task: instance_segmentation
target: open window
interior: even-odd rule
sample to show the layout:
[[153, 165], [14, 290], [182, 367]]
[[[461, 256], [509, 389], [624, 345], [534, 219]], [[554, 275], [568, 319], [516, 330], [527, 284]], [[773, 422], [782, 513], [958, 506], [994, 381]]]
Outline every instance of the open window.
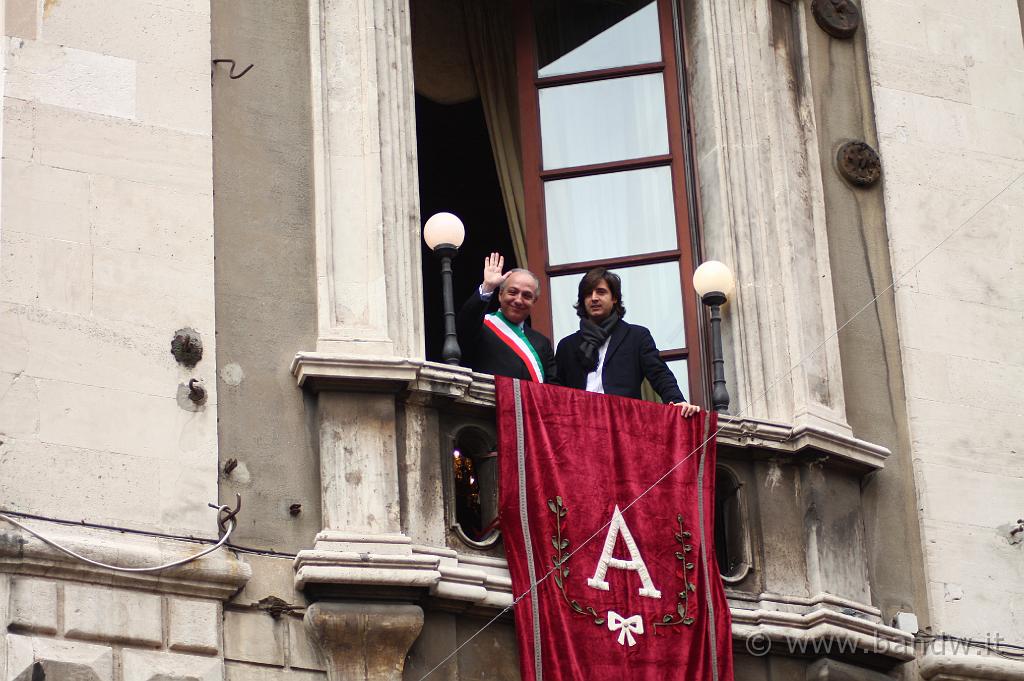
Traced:
[[752, 564], [746, 503], [743, 493], [743, 486], [736, 474], [726, 466], [718, 465], [716, 469], [715, 504], [715, 549], [719, 570], [725, 583], [734, 584], [741, 582], [748, 574]]
[[493, 435], [478, 427], [466, 425], [459, 428], [452, 439], [449, 458], [451, 475], [449, 479], [450, 493], [446, 495], [449, 514], [449, 526], [463, 543], [476, 548], [488, 548], [496, 544], [500, 535], [497, 525], [498, 509], [496, 444]]
[[[704, 404], [705, 384], [701, 359], [698, 301], [690, 283], [698, 246], [692, 165], [687, 130], [679, 0], [410, 0], [412, 12], [421, 210], [424, 217], [443, 209], [460, 214], [467, 226], [467, 238], [455, 265], [456, 305], [478, 284], [483, 256], [496, 249], [506, 256], [506, 266], [526, 266], [542, 278], [545, 290], [534, 310], [532, 325], [557, 341], [578, 328], [573, 306], [580, 274], [597, 265], [612, 267], [622, 278], [628, 320], [648, 327], [687, 397]], [[439, 277], [430, 252], [423, 251], [427, 359], [440, 359], [441, 322]]]
[[692, 208], [692, 176], [685, 127], [679, 7], [676, 0], [535, 0], [518, 5], [517, 53], [528, 263], [545, 278], [551, 295], [542, 298], [534, 315], [535, 326], [559, 339], [578, 328], [574, 307], [580, 274], [597, 265], [614, 269], [623, 279], [623, 296], [630, 320], [648, 327], [685, 394], [700, 403], [704, 394], [696, 300], [691, 281], [697, 240]]

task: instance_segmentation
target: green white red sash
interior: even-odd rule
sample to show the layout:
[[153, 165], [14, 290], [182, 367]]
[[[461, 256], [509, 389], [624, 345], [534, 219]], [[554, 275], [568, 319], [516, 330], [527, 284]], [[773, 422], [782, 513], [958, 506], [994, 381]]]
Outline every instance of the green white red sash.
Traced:
[[533, 382], [544, 383], [544, 370], [538, 354], [528, 339], [524, 331], [519, 326], [508, 321], [499, 309], [496, 313], [485, 315], [484, 324], [524, 362]]

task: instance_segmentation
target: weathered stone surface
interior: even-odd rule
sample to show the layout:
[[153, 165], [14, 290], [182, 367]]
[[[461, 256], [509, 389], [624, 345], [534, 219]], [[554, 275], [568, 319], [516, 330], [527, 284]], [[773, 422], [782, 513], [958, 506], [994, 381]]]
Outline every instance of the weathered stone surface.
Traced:
[[325, 681], [327, 677], [324, 672], [305, 671], [262, 666], [231, 661], [227, 661], [225, 665], [226, 681]]
[[23, 577], [17, 577], [12, 580], [10, 621], [12, 625], [41, 633], [56, 633], [58, 620], [57, 615], [58, 606], [56, 582]]
[[887, 169], [884, 184], [887, 229], [894, 273], [900, 279], [895, 295], [913, 457], [928, 583], [931, 630], [982, 639], [997, 631], [1004, 641], [1024, 638], [1024, 622], [1010, 615], [1024, 604], [1024, 590], [1011, 575], [1021, 556], [1000, 529], [1020, 516], [1020, 490], [1024, 480], [1018, 447], [1024, 355], [1020, 341], [1024, 331], [1020, 214], [1024, 199], [1024, 47], [1020, 40], [1020, 14], [1016, 2], [988, 0], [968, 8], [950, 0], [941, 0], [919, 7], [877, 0], [864, 3], [868, 57], [881, 154]]
[[43, 42], [12, 39], [7, 59], [8, 69], [5, 94], [20, 99], [33, 100], [65, 108], [130, 119], [135, 115], [136, 63], [130, 60]]
[[252, 567], [252, 576], [241, 591], [231, 602], [237, 605], [250, 606], [267, 597], [272, 596], [294, 604], [305, 604], [304, 594], [294, 588], [295, 573], [292, 558], [241, 554], [240, 559]]
[[162, 644], [162, 618], [160, 596], [154, 594], [80, 584], [68, 583], [64, 589], [64, 623], [67, 637], [132, 643], [136, 644], [158, 646]]
[[123, 681], [221, 681], [223, 677], [223, 661], [219, 658], [177, 654], [161, 652], [125, 649], [122, 654]]
[[302, 618], [290, 617], [287, 619], [288, 633], [288, 647], [289, 651], [288, 660], [289, 667], [323, 671], [324, 665], [318, 654], [315, 643], [305, 627]]
[[37, 36], [38, 28], [39, 4], [36, 0], [5, 0], [5, 10], [4, 33], [8, 36], [14, 36], [30, 40], [34, 40]]
[[209, 601], [189, 599], [171, 598], [168, 602], [169, 627], [168, 634], [168, 645], [174, 650], [207, 653], [217, 653], [219, 649], [220, 604], [215, 601]]
[[401, 676], [410, 647], [423, 628], [424, 616], [420, 607], [409, 604], [342, 603], [321, 601], [308, 607], [305, 618], [311, 637], [317, 644], [326, 663], [329, 678], [336, 680], [357, 681], [374, 681]]
[[[181, 3], [174, 7], [171, 2], [139, 3], [132, 0], [109, 0], [104, 6], [104, 11], [96, 11], [96, 6], [87, 0], [63, 0], [48, 5], [43, 15], [41, 38], [47, 41], [94, 52], [158, 64], [169, 63], [182, 70], [209, 75], [210, 50], [208, 8], [186, 5], [186, 11], [181, 11]], [[125, 30], [129, 25], [134, 30]]]
[[110, 647], [77, 642], [15, 635], [6, 635], [8, 649], [6, 681], [31, 681], [43, 673], [47, 679], [70, 679], [85, 681], [113, 681], [113, 655]]
[[230, 660], [282, 666], [284, 662], [284, 650], [286, 633], [286, 623], [281, 620], [276, 620], [266, 613], [261, 611], [240, 612], [236, 611], [226, 611], [224, 618], [224, 657]]

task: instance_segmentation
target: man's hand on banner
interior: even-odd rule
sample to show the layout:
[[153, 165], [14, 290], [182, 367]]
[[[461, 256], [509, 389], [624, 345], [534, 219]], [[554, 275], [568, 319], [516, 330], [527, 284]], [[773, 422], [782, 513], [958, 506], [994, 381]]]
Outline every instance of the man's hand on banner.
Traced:
[[680, 407], [680, 415], [685, 418], [692, 416], [700, 412], [700, 406], [685, 402], [670, 402], [671, 405]]

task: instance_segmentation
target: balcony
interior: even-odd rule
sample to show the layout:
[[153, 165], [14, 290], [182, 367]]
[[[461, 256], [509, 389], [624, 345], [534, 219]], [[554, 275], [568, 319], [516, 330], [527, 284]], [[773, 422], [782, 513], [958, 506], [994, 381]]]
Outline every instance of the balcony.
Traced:
[[[394, 405], [399, 531], [370, 533], [330, 526], [317, 536], [315, 549], [300, 553], [295, 563], [297, 585], [312, 598], [367, 598], [410, 599], [427, 607], [492, 616], [512, 603], [513, 595], [499, 535], [485, 531], [497, 508], [493, 377], [462, 368], [428, 362], [300, 353], [290, 367], [300, 386], [313, 392], [358, 394]], [[913, 658], [913, 636], [886, 625], [871, 600], [860, 496], [861, 477], [884, 466], [888, 450], [838, 433], [754, 419], [720, 417], [716, 495], [716, 545], [732, 613], [734, 638], [741, 643], [755, 636], [805, 650], [818, 650], [813, 643], [839, 639], [877, 658], [876, 665], [891, 666]]]

